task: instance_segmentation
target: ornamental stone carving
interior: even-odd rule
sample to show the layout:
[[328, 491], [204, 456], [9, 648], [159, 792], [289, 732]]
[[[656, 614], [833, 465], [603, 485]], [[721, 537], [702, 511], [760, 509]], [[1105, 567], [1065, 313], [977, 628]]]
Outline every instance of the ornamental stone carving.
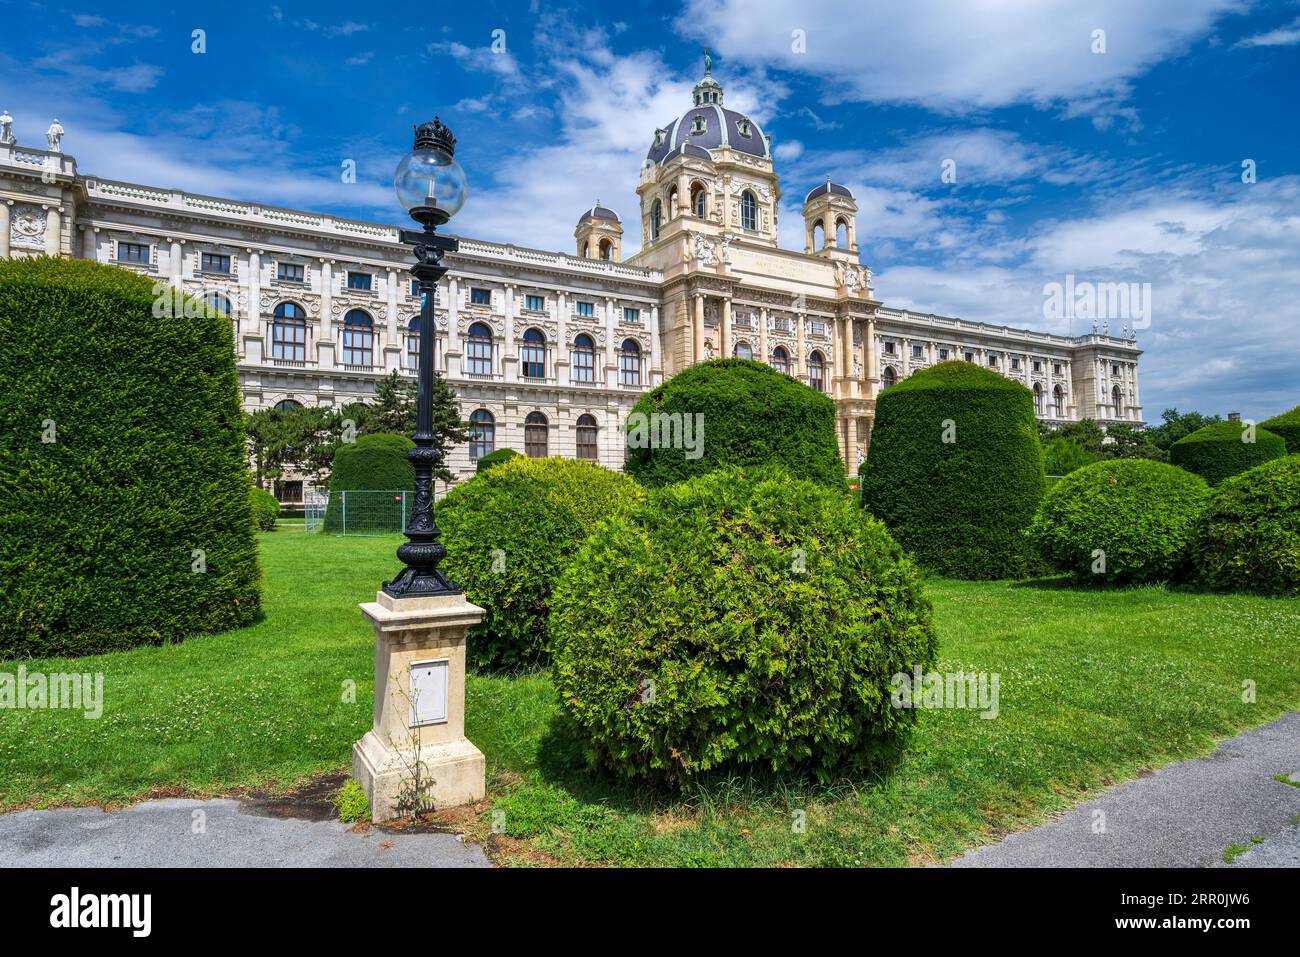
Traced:
[[10, 245], [32, 248], [43, 248], [48, 211], [29, 205], [16, 205], [11, 215], [10, 230]]

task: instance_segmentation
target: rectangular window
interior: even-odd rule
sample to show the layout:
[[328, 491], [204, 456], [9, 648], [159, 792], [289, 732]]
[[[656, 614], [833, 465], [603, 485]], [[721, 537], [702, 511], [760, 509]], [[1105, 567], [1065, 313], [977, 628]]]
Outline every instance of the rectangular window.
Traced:
[[490, 306], [492, 301], [491, 293], [491, 289], [479, 288], [471, 288], [470, 295], [470, 304]]
[[305, 283], [305, 268], [303, 265], [281, 262], [277, 264], [277, 279], [282, 282]]
[[623, 319], [625, 323], [636, 324], [640, 324], [640, 310], [636, 308], [625, 307], [623, 311]]
[[371, 274], [360, 272], [349, 271], [347, 275], [347, 288], [354, 290], [366, 291], [370, 291], [372, 287], [372, 279]]
[[991, 354], [988, 358], [988, 367], [997, 367], [998, 364], [997, 357]]
[[208, 273], [221, 273], [228, 274], [231, 270], [231, 261], [228, 255], [203, 252], [201, 255], [201, 271]]
[[118, 262], [148, 265], [150, 261], [150, 246], [144, 244], [128, 243], [118, 243]]
[[582, 317], [592, 317], [594, 314], [594, 307], [592, 302], [587, 302], [579, 301], [575, 303], [575, 311], [577, 316]]
[[1059, 363], [1055, 363], [1053, 366], [1053, 373], [1056, 375], [1061, 375], [1063, 366]]
[[893, 355], [895, 352], [895, 343], [891, 342], [884, 342], [884, 350], [886, 354]]
[[949, 357], [949, 349], [940, 347], [939, 352], [939, 356], [940, 360], [947, 360]]
[[1011, 366], [1012, 370], [1019, 370], [1021, 366], [1021, 360], [1017, 357], [1013, 357], [1011, 360]]
[[1111, 375], [1117, 377], [1120, 373], [1120, 368], [1118, 364], [1111, 364]]
[[975, 357], [973, 351], [965, 351], [964, 354], [964, 360], [968, 362], [973, 363]]
[[1036, 373], [1042, 371], [1042, 365], [1041, 361], [1035, 360], [1032, 364], [1032, 371]]
[[532, 312], [545, 312], [545, 297], [538, 295], [529, 294], [525, 296], [525, 310]]
[[924, 358], [924, 347], [920, 345], [912, 345], [912, 357], [916, 359]]

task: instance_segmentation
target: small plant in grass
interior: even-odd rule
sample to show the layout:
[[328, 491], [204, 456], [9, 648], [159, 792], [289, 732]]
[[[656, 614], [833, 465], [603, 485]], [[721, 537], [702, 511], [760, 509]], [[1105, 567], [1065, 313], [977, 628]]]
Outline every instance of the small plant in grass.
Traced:
[[592, 758], [628, 777], [681, 782], [713, 769], [751, 766], [777, 772], [806, 769], [825, 779], [887, 759], [917, 712], [891, 706], [890, 683], [894, 674], [930, 667], [937, 643], [919, 572], [883, 526], [840, 492], [770, 469], [753, 472], [725, 469], [661, 489], [635, 510], [599, 526], [563, 575], [554, 597], [554, 679], [562, 703], [588, 739]]
[[1208, 425], [1180, 439], [1170, 447], [1169, 454], [1171, 463], [1201, 476], [1212, 486], [1264, 462], [1285, 456], [1288, 450], [1283, 439], [1265, 428], [1238, 421], [1223, 421]]
[[370, 810], [367, 798], [363, 789], [359, 782], [354, 779], [349, 778], [335, 797], [334, 802], [338, 812], [338, 819], [344, 823], [352, 823], [370, 819]]
[[1170, 465], [1141, 459], [1115, 459], [1095, 463], [1067, 474], [1048, 492], [1027, 533], [1044, 557], [1060, 571], [1072, 573], [1079, 579], [1108, 584], [1128, 584], [1172, 580], [1182, 568], [1209, 490], [1202, 478]]
[[1225, 480], [1213, 491], [1199, 524], [1194, 551], [1195, 575], [1199, 584], [1209, 589], [1253, 591], [1263, 594], [1287, 595], [1300, 593], [1300, 455], [1292, 455], [1256, 467]]

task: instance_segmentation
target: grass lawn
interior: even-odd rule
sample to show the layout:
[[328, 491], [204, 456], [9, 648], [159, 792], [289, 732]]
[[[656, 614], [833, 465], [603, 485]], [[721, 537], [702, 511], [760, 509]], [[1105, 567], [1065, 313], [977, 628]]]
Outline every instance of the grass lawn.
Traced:
[[[489, 758], [489, 799], [468, 827], [506, 861], [644, 865], [894, 865], [942, 860], [1008, 829], [1022, 828], [1102, 787], [1167, 762], [1208, 752], [1216, 740], [1300, 706], [1300, 601], [1190, 594], [1149, 588], [1121, 591], [1076, 591], [1054, 585], [932, 581], [941, 644], [939, 670], [1000, 673], [1000, 714], [986, 721], [975, 711], [925, 711], [907, 755], [887, 778], [825, 785], [755, 776], [715, 777], [680, 795], [654, 795], [588, 772], [561, 722], [546, 676], [470, 677], [467, 690], [467, 733]], [[373, 684], [371, 632], [356, 607], [399, 568], [393, 553], [399, 538], [336, 538], [285, 527], [261, 536], [266, 618], [246, 629], [174, 645], [82, 659], [26, 662], [29, 671], [104, 672], [105, 710], [101, 720], [86, 720], [77, 712], [0, 710], [0, 807], [126, 802], [149, 793], [215, 794], [250, 787], [288, 787], [349, 764], [351, 743], [369, 727]], [[1255, 684], [1256, 703], [1241, 701], [1245, 681]], [[494, 820], [509, 840], [492, 835]]]

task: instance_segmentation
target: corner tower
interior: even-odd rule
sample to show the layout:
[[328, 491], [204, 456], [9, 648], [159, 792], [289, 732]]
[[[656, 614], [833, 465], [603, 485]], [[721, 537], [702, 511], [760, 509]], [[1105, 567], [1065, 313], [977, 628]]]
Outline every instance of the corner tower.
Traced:
[[617, 262], [621, 262], [621, 239], [624, 231], [618, 216], [613, 210], [602, 206], [598, 199], [595, 204], [581, 216], [575, 229], [576, 255], [586, 258], [597, 258]]

